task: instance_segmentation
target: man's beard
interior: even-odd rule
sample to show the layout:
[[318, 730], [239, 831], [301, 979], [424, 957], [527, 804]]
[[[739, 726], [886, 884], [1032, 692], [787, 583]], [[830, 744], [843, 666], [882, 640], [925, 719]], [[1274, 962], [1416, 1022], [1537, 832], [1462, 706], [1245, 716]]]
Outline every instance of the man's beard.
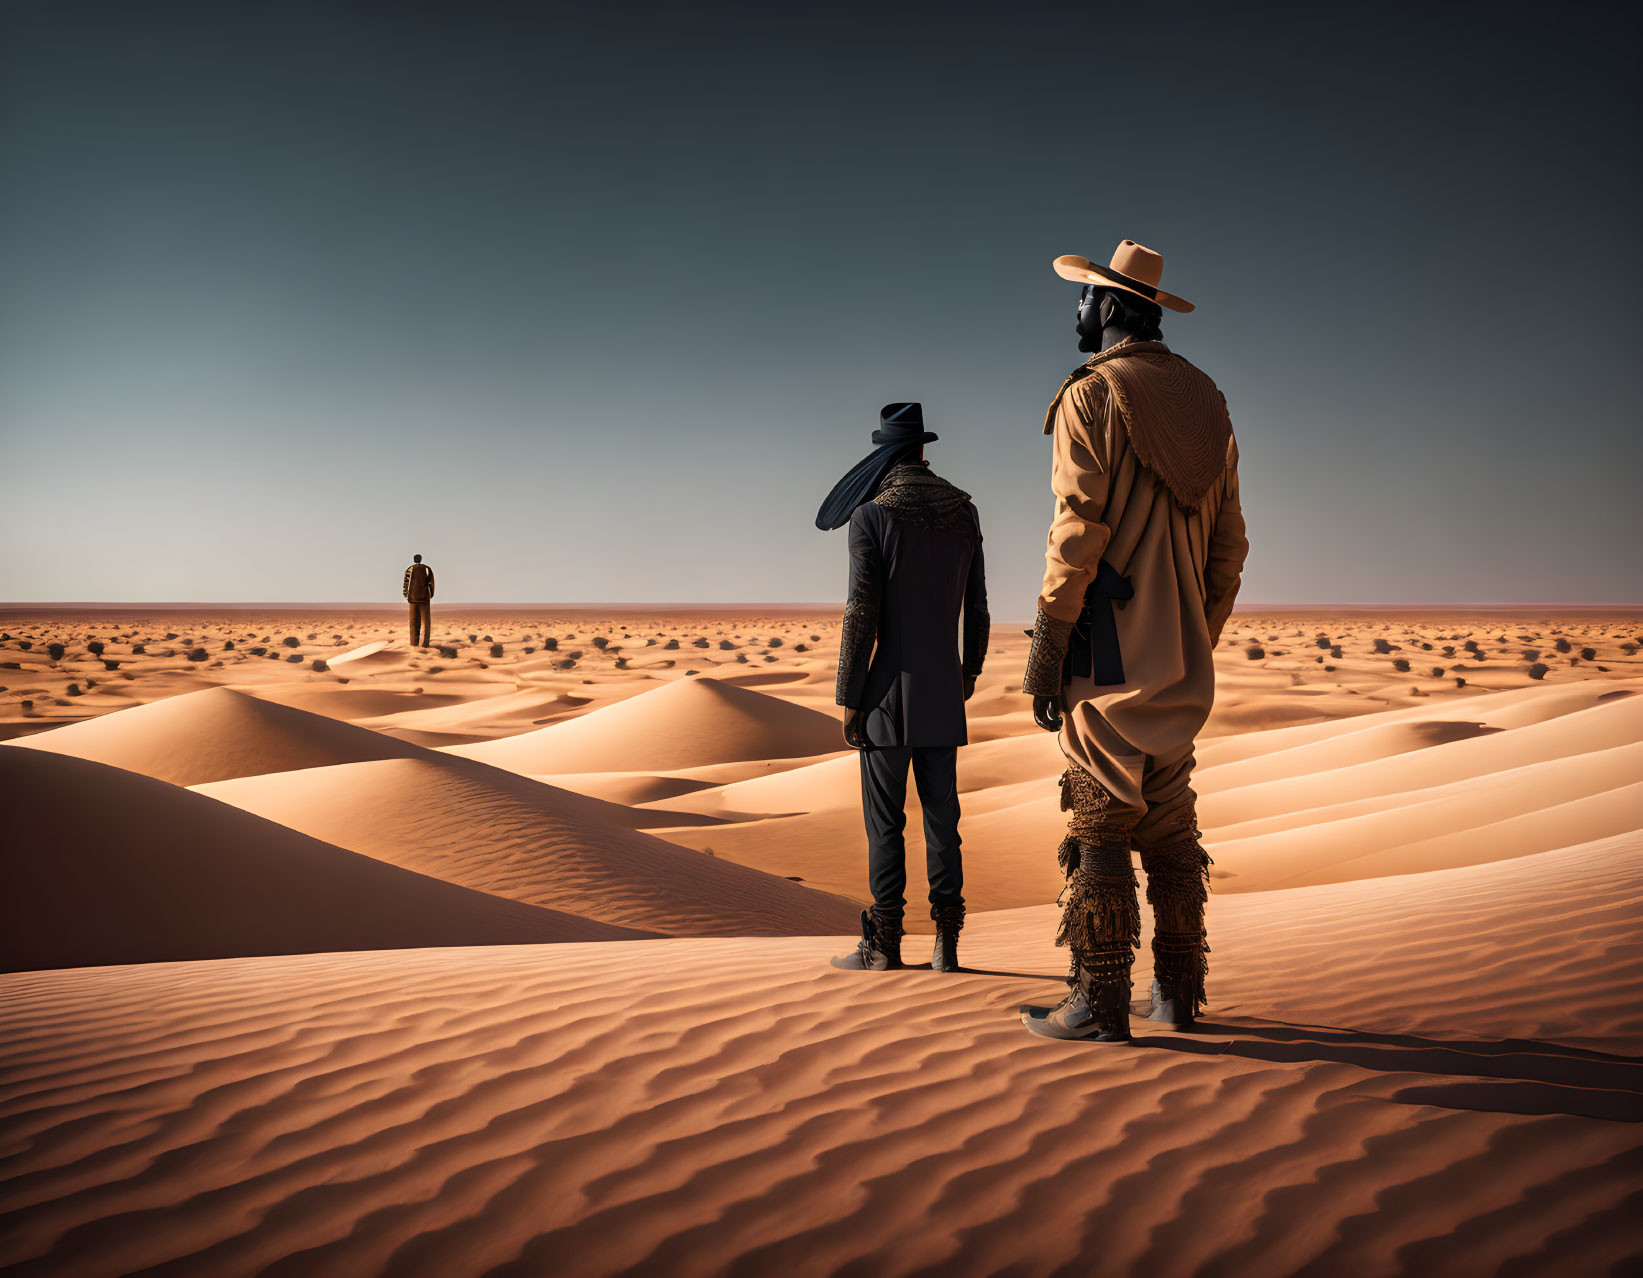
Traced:
[[[1102, 329], [1098, 326], [1092, 334], [1088, 331], [1081, 318], [1076, 330], [1079, 337], [1077, 350], [1084, 353], [1096, 353], [1102, 349]], [[1095, 322], [1099, 325], [1098, 316]]]
[[1098, 304], [1081, 306], [1077, 312], [1076, 331], [1079, 337], [1078, 350], [1085, 353], [1096, 353], [1102, 349], [1103, 334], [1102, 307]]

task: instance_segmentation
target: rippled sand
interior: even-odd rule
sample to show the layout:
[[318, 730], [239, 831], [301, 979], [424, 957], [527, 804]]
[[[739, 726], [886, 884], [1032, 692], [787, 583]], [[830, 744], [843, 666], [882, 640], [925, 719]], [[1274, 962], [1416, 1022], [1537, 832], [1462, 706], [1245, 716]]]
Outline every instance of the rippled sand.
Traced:
[[1643, 1170], [1643, 668], [1639, 618], [1618, 614], [1238, 613], [1219, 652], [1221, 697], [1199, 753], [1200, 818], [1215, 861], [1209, 1015], [1190, 1035], [1137, 1019], [1135, 1048], [1044, 1042], [1022, 1032], [1015, 1008], [1057, 998], [1055, 743], [1032, 727], [1017, 688], [1026, 639], [1000, 625], [960, 759], [971, 914], [959, 976], [833, 972], [863, 890], [856, 765], [835, 736], [836, 619], [789, 612], [474, 614], [435, 612], [447, 655], [406, 650], [396, 614], [0, 615], [0, 779], [9, 815], [6, 966], [0, 987], [0, 1263], [23, 1273], [817, 1273], [1600, 1273], [1643, 1259], [1636, 1185]]

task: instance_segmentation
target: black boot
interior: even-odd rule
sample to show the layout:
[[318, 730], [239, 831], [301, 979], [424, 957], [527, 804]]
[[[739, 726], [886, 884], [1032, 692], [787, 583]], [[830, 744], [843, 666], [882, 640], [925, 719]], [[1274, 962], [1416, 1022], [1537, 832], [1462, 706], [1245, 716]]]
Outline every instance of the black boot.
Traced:
[[961, 903], [932, 906], [931, 915], [936, 924], [936, 935], [931, 963], [932, 971], [951, 973], [961, 971], [957, 954], [957, 940], [965, 919], [966, 907]]
[[1079, 964], [1075, 969], [1070, 993], [1058, 1006], [1041, 1015], [1036, 1009], [1025, 1010], [1022, 1017], [1024, 1025], [1034, 1034], [1052, 1039], [1123, 1043], [1132, 1041], [1129, 1025], [1129, 953], [1112, 952], [1094, 957], [1095, 970]]
[[850, 954], [833, 958], [831, 962], [832, 967], [849, 970], [887, 971], [901, 968], [900, 943], [903, 932], [901, 914], [887, 912], [875, 906], [861, 914], [862, 936], [855, 950]]

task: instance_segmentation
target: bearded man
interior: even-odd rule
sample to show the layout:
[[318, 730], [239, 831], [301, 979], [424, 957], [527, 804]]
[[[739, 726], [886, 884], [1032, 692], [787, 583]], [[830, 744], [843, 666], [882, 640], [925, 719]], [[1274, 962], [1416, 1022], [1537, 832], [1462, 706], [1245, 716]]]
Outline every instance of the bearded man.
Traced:
[[1031, 694], [1038, 726], [1058, 732], [1067, 766], [1061, 781], [1061, 807], [1072, 815], [1058, 857], [1068, 877], [1057, 943], [1071, 950], [1070, 993], [1055, 1009], [1024, 1008], [1026, 1027], [1046, 1037], [1129, 1042], [1131, 967], [1140, 939], [1140, 913], [1131, 849], [1138, 851], [1154, 916], [1151, 1019], [1188, 1026], [1204, 1005], [1208, 947], [1205, 926], [1209, 859], [1199, 841], [1193, 792], [1194, 740], [1211, 710], [1214, 688], [1212, 653], [1233, 607], [1248, 546], [1239, 498], [1237, 449], [1224, 399], [1211, 379], [1162, 343], [1162, 307], [1188, 313], [1193, 305], [1161, 289], [1162, 257], [1126, 239], [1105, 267], [1073, 255], [1055, 259], [1056, 274], [1083, 285], [1078, 312], [1079, 348], [1092, 357], [1065, 380], [1048, 409], [1043, 430], [1054, 437], [1052, 477], [1055, 507], [1023, 692]]

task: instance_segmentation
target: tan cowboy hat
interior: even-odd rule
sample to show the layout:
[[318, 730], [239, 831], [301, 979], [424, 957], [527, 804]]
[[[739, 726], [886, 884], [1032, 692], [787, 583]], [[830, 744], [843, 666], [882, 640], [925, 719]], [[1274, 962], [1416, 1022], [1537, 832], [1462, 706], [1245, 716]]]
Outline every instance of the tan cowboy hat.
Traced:
[[1082, 256], [1066, 255], [1054, 259], [1053, 267], [1057, 274], [1070, 281], [1128, 291], [1178, 312], [1190, 312], [1195, 309], [1192, 304], [1159, 288], [1163, 264], [1163, 256], [1127, 238], [1118, 245], [1108, 267], [1098, 266]]

